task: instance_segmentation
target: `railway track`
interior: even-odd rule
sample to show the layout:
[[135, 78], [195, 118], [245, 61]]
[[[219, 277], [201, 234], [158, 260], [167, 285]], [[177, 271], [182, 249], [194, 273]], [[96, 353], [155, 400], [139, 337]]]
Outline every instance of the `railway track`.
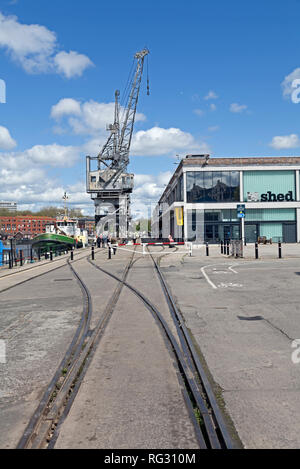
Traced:
[[[71, 343], [56, 372], [48, 386], [38, 406], [24, 432], [17, 446], [17, 449], [34, 449], [51, 447], [54, 445], [58, 432], [59, 427], [67, 413], [75, 397], [83, 375], [83, 368], [89, 363], [89, 357], [96, 342], [104, 331], [114, 307], [119, 297], [122, 286], [121, 281], [114, 291], [102, 317], [98, 322], [94, 330], [90, 331], [90, 325], [92, 314], [92, 299], [88, 288], [86, 284], [73, 266], [77, 262], [84, 259], [87, 255], [71, 262], [67, 259], [67, 264], [79, 283], [85, 301], [81, 319], [78, 327]], [[125, 280], [133, 257], [133, 254], [126, 266], [123, 277]], [[55, 270], [65, 266], [66, 264], [55, 268]], [[107, 251], [99, 251], [102, 253]]]
[[117, 281], [117, 285], [113, 292], [103, 315], [99, 320], [95, 328], [91, 331], [89, 326], [92, 314], [92, 302], [90, 293], [84, 281], [79, 275], [73, 265], [75, 261], [67, 263], [79, 283], [85, 299], [85, 305], [80, 323], [73, 339], [51, 382], [47, 388], [41, 401], [18, 444], [18, 448], [54, 448], [62, 425], [71, 407], [90, 362], [112, 314], [123, 287], [128, 288], [139, 298], [158, 322], [165, 336], [169, 342], [177, 362], [184, 390], [184, 396], [195, 431], [200, 448], [210, 448], [214, 449], [234, 447], [215, 397], [187, 330], [182, 317], [178, 310], [160, 269], [159, 264], [149, 251], [149, 260], [152, 264], [160, 283], [176, 328], [176, 336], [172, 333], [170, 328], [160, 311], [142, 292], [126, 281], [129, 271], [142, 257], [134, 259], [134, 250], [121, 277], [99, 266], [87, 256], [85, 256], [90, 265]]
[[138, 297], [159, 322], [164, 332], [172, 347], [174, 353], [186, 388], [185, 397], [188, 408], [189, 408], [191, 417], [195, 425], [200, 448], [221, 449], [232, 449], [234, 445], [227, 428], [206, 374], [200, 362], [196, 351], [181, 315], [177, 307], [160, 269], [158, 263], [148, 251], [158, 276], [172, 317], [177, 331], [178, 340], [176, 340], [162, 314], [146, 296], [132, 285], [117, 276], [97, 265], [88, 258], [87, 260], [96, 268], [102, 272], [110, 276], [116, 280], [120, 281]]
[[[216, 449], [222, 448], [233, 449], [234, 445], [225, 423], [224, 419], [211, 386], [204, 369], [200, 361], [190, 335], [185, 325], [184, 319], [178, 309], [165, 279], [160, 268], [159, 263], [150, 255], [159, 279], [172, 317], [177, 330], [178, 335], [186, 362], [192, 374], [194, 382], [190, 388], [190, 390], [193, 394], [194, 404], [199, 411], [203, 418], [204, 424], [203, 432], [206, 437], [206, 441], [209, 447]], [[197, 385], [198, 390], [194, 393], [194, 383]]]

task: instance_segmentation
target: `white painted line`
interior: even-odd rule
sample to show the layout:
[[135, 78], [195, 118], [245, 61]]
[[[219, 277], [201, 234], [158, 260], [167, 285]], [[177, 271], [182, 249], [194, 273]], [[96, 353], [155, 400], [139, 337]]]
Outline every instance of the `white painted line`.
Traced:
[[[162, 255], [162, 253], [167, 254], [184, 254], [184, 253], [188, 254], [190, 252], [185, 250], [171, 251], [173, 250], [168, 251], [164, 251], [152, 252], [154, 251], [149, 252], [145, 252], [137, 250], [135, 252], [136, 254], [147, 255]], [[117, 249], [117, 253], [119, 249], [124, 251], [131, 252], [132, 254], [133, 250], [131, 249], [125, 248], [117, 246], [115, 246]]]
[[228, 269], [232, 271], [233, 273], [238, 274], [238, 272], [233, 269], [233, 266], [229, 266]]
[[217, 287], [210, 279], [206, 273], [205, 270], [206, 267], [210, 267], [210, 265], [208, 265], [203, 267], [202, 266], [201, 271], [207, 281], [211, 286], [212, 288], [217, 289]]
[[219, 288], [223, 288], [234, 287], [242, 288], [244, 286], [241, 284], [227, 283], [223, 283], [223, 282], [219, 285], [218, 286]]

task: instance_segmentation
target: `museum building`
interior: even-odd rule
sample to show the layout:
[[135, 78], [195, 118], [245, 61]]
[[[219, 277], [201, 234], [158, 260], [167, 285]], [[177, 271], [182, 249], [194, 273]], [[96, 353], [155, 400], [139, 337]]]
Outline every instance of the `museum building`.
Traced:
[[299, 181], [300, 157], [254, 157], [232, 158], [211, 158], [207, 155], [187, 155], [179, 164], [163, 193], [153, 213], [152, 236], [166, 239], [170, 234], [176, 239], [190, 241], [215, 243], [229, 239], [242, 239], [248, 242], [255, 242], [260, 236], [275, 242], [300, 242], [300, 204]]

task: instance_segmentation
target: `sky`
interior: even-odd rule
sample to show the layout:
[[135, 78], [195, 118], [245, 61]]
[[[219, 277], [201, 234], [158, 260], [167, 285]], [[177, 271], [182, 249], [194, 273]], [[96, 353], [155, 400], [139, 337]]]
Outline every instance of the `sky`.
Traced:
[[[48, 205], [62, 206], [64, 191], [69, 195], [69, 206], [82, 209], [83, 214], [94, 215], [94, 206], [85, 188], [85, 157], [97, 155], [108, 137], [106, 125], [113, 122], [115, 89], [124, 91], [135, 53], [146, 47], [151, 51], [145, 65], [131, 147], [128, 171], [135, 173], [135, 187], [132, 197], [132, 214], [136, 217], [146, 214], [148, 206], [158, 201], [179, 160], [189, 154], [209, 153], [213, 157], [264, 156], [298, 156], [300, 152], [300, 0], [277, 2], [270, 0], [235, 1], [167, 0], [139, 0], [106, 2], [97, 0], [0, 0], [0, 200], [16, 201], [19, 209], [37, 210]], [[147, 97], [146, 78], [149, 73], [150, 93]]]

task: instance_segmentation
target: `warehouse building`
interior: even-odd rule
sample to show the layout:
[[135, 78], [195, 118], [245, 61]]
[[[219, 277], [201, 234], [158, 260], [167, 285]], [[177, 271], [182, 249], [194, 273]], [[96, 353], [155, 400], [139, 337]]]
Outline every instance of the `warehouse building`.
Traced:
[[277, 242], [300, 242], [300, 202], [299, 181], [300, 157], [271, 157], [211, 158], [207, 155], [187, 155], [180, 163], [164, 191], [153, 213], [152, 236], [157, 237], [168, 237], [170, 233], [174, 239], [198, 242], [218, 243], [230, 239], [242, 239], [253, 243], [260, 237]]
[[17, 210], [17, 203], [15, 202], [4, 201], [0, 201], [0, 210], [3, 209], [10, 212], [16, 212]]

